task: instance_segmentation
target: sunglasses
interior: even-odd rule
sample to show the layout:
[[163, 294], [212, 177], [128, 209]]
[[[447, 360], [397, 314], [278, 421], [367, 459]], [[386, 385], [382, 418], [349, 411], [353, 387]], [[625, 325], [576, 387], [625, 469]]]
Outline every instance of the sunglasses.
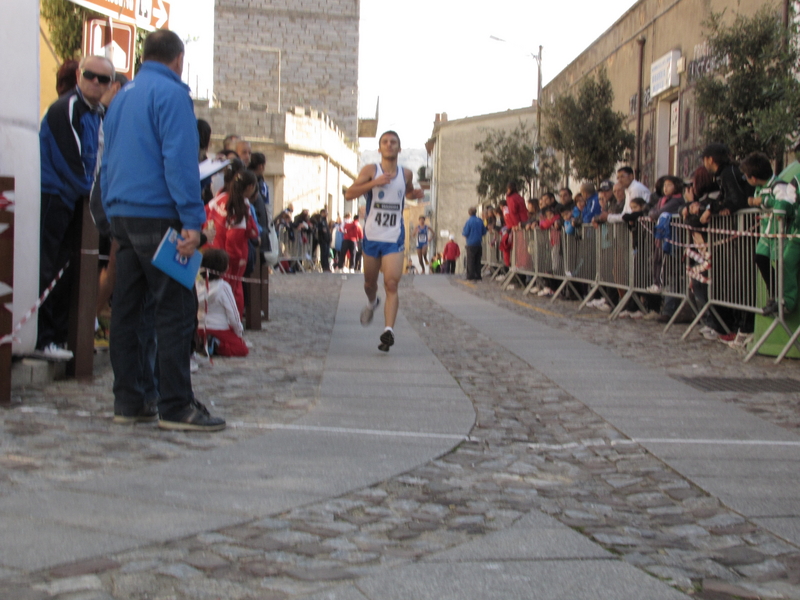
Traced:
[[112, 78], [111, 76], [99, 74], [89, 70], [84, 70], [82, 74], [85, 79], [90, 80], [97, 79], [98, 83], [103, 85], [111, 83]]

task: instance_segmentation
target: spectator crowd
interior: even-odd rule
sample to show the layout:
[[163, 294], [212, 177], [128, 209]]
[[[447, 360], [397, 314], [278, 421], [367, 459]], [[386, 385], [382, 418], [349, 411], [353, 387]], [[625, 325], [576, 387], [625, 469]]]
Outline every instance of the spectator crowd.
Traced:
[[[562, 240], [581, 237], [584, 227], [600, 228], [607, 224], [624, 223], [631, 232], [632, 250], [636, 254], [638, 240], [645, 239], [653, 248], [646, 248], [651, 271], [647, 292], [628, 299], [621, 296], [619, 288], [608, 286], [594, 291], [592, 298], [586, 298], [589, 286], [582, 284], [561, 287], [561, 294], [568, 299], [586, 300], [586, 305], [606, 313], [616, 309], [619, 318], [656, 320], [660, 322], [691, 321], [694, 316], [688, 306], [676, 315], [681, 303], [677, 296], [664, 293], [671, 283], [665, 279], [666, 256], [679, 251], [688, 280], [689, 297], [696, 308], [701, 309], [708, 303], [712, 261], [707, 232], [714, 224], [711, 218], [734, 215], [748, 208], [760, 208], [760, 236], [752, 259], [767, 290], [767, 302], [758, 312], [768, 316], [791, 312], [796, 308], [800, 267], [800, 242], [792, 236], [800, 229], [800, 218], [795, 218], [798, 195], [800, 166], [795, 162], [778, 178], [767, 156], [761, 153], [752, 153], [739, 163], [734, 162], [723, 144], [711, 143], [702, 152], [702, 162], [686, 180], [670, 175], [661, 176], [651, 189], [635, 179], [633, 169], [627, 165], [617, 169], [616, 182], [605, 180], [596, 187], [592, 182], [582, 183], [576, 195], [567, 186], [554, 193], [546, 192], [525, 202], [513, 182], [508, 184], [505, 200], [483, 207], [482, 219], [477, 219], [473, 208], [464, 230], [469, 255], [471, 246], [480, 252], [482, 246], [501, 258], [503, 266], [496, 271], [498, 280], [504, 280], [512, 264], [522, 271], [529, 270], [531, 258], [523, 232], [536, 230], [540, 239], [548, 240], [550, 273], [564, 270]], [[708, 339], [718, 340], [736, 348], [743, 348], [752, 339], [755, 311], [722, 306], [716, 306], [703, 314], [699, 334]], [[775, 270], [777, 243], [773, 236], [779, 232], [777, 214], [782, 216], [783, 232], [789, 236], [783, 241], [782, 262], [783, 295], [779, 298]], [[556, 278], [539, 277], [529, 290], [541, 297], [552, 297], [561, 282]], [[676, 226], [688, 232], [688, 243], [676, 244], [674, 232]], [[488, 235], [486, 244], [479, 244], [474, 232], [481, 229], [474, 221], [478, 221]], [[467, 279], [480, 279], [479, 272], [467, 265]], [[734, 273], [729, 284], [743, 285], [742, 276]], [[514, 244], [515, 235], [521, 243]]]

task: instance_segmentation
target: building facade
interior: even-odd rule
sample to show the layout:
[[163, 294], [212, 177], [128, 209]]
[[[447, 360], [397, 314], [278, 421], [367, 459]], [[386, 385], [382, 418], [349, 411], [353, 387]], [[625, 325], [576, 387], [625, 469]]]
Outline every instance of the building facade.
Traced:
[[[605, 68], [614, 92], [614, 109], [627, 115], [626, 125], [638, 138], [631, 162], [640, 180], [651, 188], [659, 176], [669, 174], [687, 178], [701, 163], [700, 156], [704, 147], [704, 117], [696, 110], [694, 96], [695, 81], [713, 68], [708, 53], [705, 31], [702, 24], [711, 14], [725, 11], [725, 21], [730, 22], [736, 13], [750, 17], [766, 4], [767, 0], [740, 0], [734, 7], [726, 0], [640, 0], [542, 89], [542, 106], [552, 104], [560, 94], [576, 94], [582, 81]], [[512, 131], [521, 118], [535, 130], [535, 107], [446, 122], [437, 118], [428, 147], [433, 159], [432, 180], [433, 218], [439, 236], [445, 231], [461, 233], [457, 223], [463, 223], [468, 206], [480, 203], [474, 190], [479, 178], [475, 170], [481, 160], [473, 145], [484, 137], [480, 132], [487, 129]], [[575, 190], [580, 182], [572, 180], [567, 183]]]
[[[452, 233], [463, 250], [465, 240], [461, 234], [470, 206], [478, 206], [484, 202], [478, 195], [476, 189], [479, 179], [476, 169], [480, 162], [480, 154], [475, 148], [475, 144], [485, 139], [489, 130], [513, 131], [521, 122], [534, 133], [536, 125], [536, 106], [499, 113], [448, 121], [446, 114], [436, 116], [432, 136], [427, 145], [428, 150], [432, 157], [431, 190], [431, 216], [430, 225], [435, 233], [432, 252], [441, 251]], [[456, 272], [463, 272], [463, 266], [459, 260]]]
[[218, 150], [225, 135], [235, 134], [250, 142], [253, 150], [263, 152], [267, 159], [265, 178], [269, 186], [276, 213], [292, 203], [296, 213], [305, 208], [312, 213], [324, 207], [334, 216], [345, 212], [344, 190], [357, 176], [358, 107], [357, 100], [359, 21], [359, 0], [215, 0], [214, 97], [212, 101], [195, 101], [196, 114], [210, 123], [212, 130], [212, 151]]
[[285, 107], [302, 106], [327, 114], [352, 141], [357, 141], [358, 64], [360, 0], [215, 0], [214, 91], [217, 107], [253, 109], [262, 112], [281, 112]]
[[736, 13], [749, 16], [768, 3], [764, 0], [741, 0], [734, 5], [726, 0], [640, 0], [566, 68], [543, 88], [542, 103], [552, 103], [561, 93], [576, 94], [581, 82], [588, 76], [595, 76], [600, 68], [605, 68], [614, 91], [614, 109], [627, 115], [627, 128], [638, 135], [632, 162], [638, 178], [651, 188], [659, 176], [670, 174], [687, 178], [700, 163], [700, 155], [704, 146], [704, 117], [695, 109], [694, 92], [695, 82], [712, 68], [703, 23], [711, 14], [725, 11], [725, 21], [729, 22]]
[[196, 116], [209, 122], [212, 128], [211, 152], [221, 148], [226, 133], [236, 133], [251, 143], [252, 149], [265, 154], [267, 162], [264, 176], [270, 190], [275, 214], [292, 203], [296, 215], [304, 208], [313, 213], [324, 207], [334, 217], [345, 212], [344, 189], [350, 186], [357, 175], [358, 154], [341, 130], [325, 114], [298, 106], [279, 113], [267, 113], [252, 109], [210, 108], [207, 101], [194, 102]]

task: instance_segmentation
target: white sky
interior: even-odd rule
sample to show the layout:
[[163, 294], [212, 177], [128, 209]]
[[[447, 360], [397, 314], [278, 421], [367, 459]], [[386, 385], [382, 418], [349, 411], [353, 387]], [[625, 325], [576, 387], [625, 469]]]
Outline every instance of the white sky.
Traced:
[[[445, 112], [450, 120], [529, 106], [536, 94], [536, 63], [530, 55], [543, 46], [543, 81], [545, 85], [634, 4], [634, 0], [564, 0], [556, 2], [513, 0], [455, 3], [450, 0], [405, 0], [402, 4], [380, 0], [361, 0], [359, 76], [359, 117], [373, 118], [376, 101], [380, 97], [379, 131], [390, 129], [398, 131], [406, 148], [421, 148], [431, 134], [435, 114]], [[203, 97], [213, 86], [213, 0], [172, 0], [171, 27], [185, 39], [189, 35], [200, 39], [187, 45], [188, 84]], [[377, 139], [361, 139], [363, 149], [377, 148]], [[491, 34], [509, 41], [505, 43], [490, 40]]]

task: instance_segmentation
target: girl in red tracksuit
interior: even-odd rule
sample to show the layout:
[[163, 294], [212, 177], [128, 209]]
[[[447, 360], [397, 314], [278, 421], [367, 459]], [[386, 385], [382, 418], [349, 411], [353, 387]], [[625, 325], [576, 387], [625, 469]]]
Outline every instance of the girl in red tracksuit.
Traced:
[[216, 231], [213, 247], [225, 250], [229, 257], [229, 266], [224, 278], [231, 285], [240, 315], [244, 315], [244, 298], [241, 278], [246, 267], [249, 250], [248, 239], [258, 239], [258, 229], [252, 216], [247, 198], [255, 192], [257, 179], [254, 173], [245, 170], [236, 173], [230, 183], [227, 194], [223, 192], [206, 207], [208, 218], [215, 223]]
[[213, 230], [214, 234], [213, 238], [209, 237], [209, 247], [225, 250], [227, 229], [226, 225], [227, 211], [227, 204], [230, 192], [234, 179], [244, 168], [243, 163], [237, 159], [233, 159], [229, 165], [223, 170], [224, 183], [223, 187], [213, 199], [207, 203], [205, 207], [207, 223], [206, 224], [206, 230]]

